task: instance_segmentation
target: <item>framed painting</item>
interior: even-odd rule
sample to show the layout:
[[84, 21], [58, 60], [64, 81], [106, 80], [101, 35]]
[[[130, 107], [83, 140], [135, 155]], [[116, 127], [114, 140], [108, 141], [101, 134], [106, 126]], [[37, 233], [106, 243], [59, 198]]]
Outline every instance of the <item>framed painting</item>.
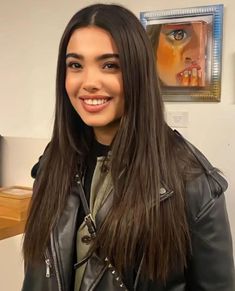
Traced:
[[156, 67], [158, 74], [163, 100], [175, 102], [181, 101], [202, 102], [219, 102], [221, 94], [221, 77], [222, 55], [223, 10], [223, 5], [215, 5], [187, 8], [145, 12], [140, 12], [140, 19], [146, 30], [152, 43], [156, 60]]

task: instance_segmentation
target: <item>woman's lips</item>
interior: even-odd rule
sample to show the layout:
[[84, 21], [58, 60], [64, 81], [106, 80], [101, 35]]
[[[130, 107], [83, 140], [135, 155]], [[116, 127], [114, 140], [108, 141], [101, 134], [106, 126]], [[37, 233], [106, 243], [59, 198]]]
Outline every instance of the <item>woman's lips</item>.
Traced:
[[93, 96], [80, 96], [79, 99], [81, 102], [83, 107], [87, 112], [92, 113], [97, 113], [101, 111], [108, 106], [109, 102], [110, 104], [111, 97], [97, 95], [95, 96], [91, 95]]

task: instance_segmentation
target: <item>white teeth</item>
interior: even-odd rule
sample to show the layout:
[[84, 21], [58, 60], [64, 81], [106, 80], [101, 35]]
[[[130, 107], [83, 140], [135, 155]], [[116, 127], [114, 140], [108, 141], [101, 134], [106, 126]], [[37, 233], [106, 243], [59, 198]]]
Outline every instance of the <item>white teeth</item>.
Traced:
[[88, 104], [89, 105], [101, 105], [107, 102], [109, 100], [105, 99], [84, 99], [84, 103]]

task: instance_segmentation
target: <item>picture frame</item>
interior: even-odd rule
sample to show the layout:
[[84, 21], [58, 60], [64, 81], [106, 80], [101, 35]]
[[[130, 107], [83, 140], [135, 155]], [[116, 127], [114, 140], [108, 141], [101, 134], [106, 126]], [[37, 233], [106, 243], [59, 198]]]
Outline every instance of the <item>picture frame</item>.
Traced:
[[186, 8], [161, 10], [145, 12], [140, 12], [140, 20], [147, 32], [152, 43], [156, 60], [156, 64], [162, 97], [164, 101], [175, 102], [220, 102], [221, 98], [221, 80], [222, 58], [223, 15], [224, 8], [223, 4], [214, 5]]

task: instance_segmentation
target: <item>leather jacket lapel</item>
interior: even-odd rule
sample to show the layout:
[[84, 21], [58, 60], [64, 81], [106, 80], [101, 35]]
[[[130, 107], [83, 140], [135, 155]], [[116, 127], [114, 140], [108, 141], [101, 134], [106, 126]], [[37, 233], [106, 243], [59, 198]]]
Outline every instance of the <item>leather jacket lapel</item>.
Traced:
[[103, 221], [107, 215], [107, 214], [111, 207], [113, 199], [113, 188], [112, 188], [106, 198], [103, 204], [99, 210], [96, 216], [96, 219], [95, 219], [97, 230], [99, 229]]
[[[107, 266], [104, 261], [103, 262], [101, 258], [99, 258], [94, 252], [91, 257], [89, 259], [84, 273], [83, 278], [80, 289], [80, 291], [88, 291], [94, 290], [103, 275], [107, 269]], [[105, 201], [97, 213], [95, 220], [97, 231], [100, 227], [100, 226], [105, 218], [111, 206], [113, 198], [113, 190], [112, 188], [110, 192], [106, 197]]]

